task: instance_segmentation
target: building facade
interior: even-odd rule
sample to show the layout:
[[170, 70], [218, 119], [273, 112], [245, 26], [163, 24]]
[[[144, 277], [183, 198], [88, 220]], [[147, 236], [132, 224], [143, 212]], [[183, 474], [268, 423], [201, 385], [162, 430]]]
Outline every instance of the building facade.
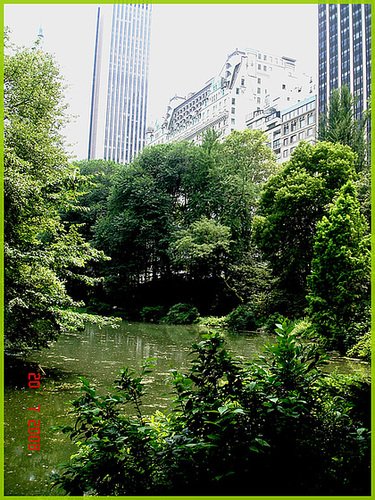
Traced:
[[152, 6], [147, 4], [115, 4], [112, 8], [112, 13], [110, 18], [107, 6], [98, 8], [94, 62], [88, 155], [88, 159], [101, 158], [121, 163], [129, 163], [143, 149], [145, 141], [148, 85], [151, 16]]
[[319, 114], [326, 113], [332, 89], [348, 86], [351, 93], [358, 97], [354, 116], [358, 119], [362, 116], [364, 110], [368, 108], [368, 103], [371, 97], [371, 4], [319, 4], [318, 9], [318, 105]]
[[165, 116], [147, 128], [147, 135], [146, 144], [151, 145], [186, 140], [200, 143], [204, 134], [207, 129], [212, 129], [220, 134], [220, 139], [224, 138], [234, 130], [244, 130], [246, 126], [246, 121], [248, 114], [261, 109], [274, 110], [280, 110], [301, 100], [310, 93], [314, 93], [315, 89], [312, 77], [308, 75], [298, 74], [296, 68], [296, 60], [285, 56], [277, 56], [251, 49], [236, 50], [228, 56], [220, 72], [203, 85], [197, 92], [193, 92], [186, 96], [175, 96], [171, 98]]
[[278, 163], [282, 163], [289, 160], [291, 155], [301, 140], [315, 145], [317, 138], [317, 120], [316, 95], [313, 95], [281, 111], [271, 110], [258, 110], [248, 116], [246, 122], [247, 128], [254, 130], [261, 130], [265, 132], [268, 138], [268, 144], [274, 152]]

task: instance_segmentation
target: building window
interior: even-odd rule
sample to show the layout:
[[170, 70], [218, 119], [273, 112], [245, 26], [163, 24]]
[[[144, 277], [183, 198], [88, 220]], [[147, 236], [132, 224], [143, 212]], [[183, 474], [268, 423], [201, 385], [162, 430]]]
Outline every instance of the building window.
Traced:
[[267, 71], [267, 66], [264, 65], [263, 68], [264, 71]]
[[257, 97], [257, 104], [260, 104], [261, 100], [260, 97]]
[[309, 125], [313, 123], [314, 123], [314, 116], [313, 114], [309, 114], [307, 120], [307, 124]]
[[303, 132], [300, 132], [298, 138], [299, 136], [299, 140], [306, 138], [305, 137], [305, 131], [301, 131]]
[[286, 137], [283, 141], [283, 145], [285, 146], [288, 145], [289, 139], [287, 138]]
[[245, 84], [245, 79], [242, 78], [241, 81], [241, 86], [244, 86]]
[[258, 70], [261, 70], [261, 66], [262, 65], [258, 64]]
[[236, 94], [239, 95], [239, 88], [236, 88]]
[[292, 143], [296, 142], [297, 135], [296, 137], [296, 135], [292, 135], [290, 138], [290, 143]]
[[290, 154], [292, 154], [295, 149], [295, 147], [291, 147], [293, 148], [290, 148]]
[[261, 78], [258, 78], [257, 80], [258, 84], [261, 84]]
[[296, 121], [292, 121], [294, 122], [291, 122], [291, 130], [292, 132], [296, 130], [297, 126], [297, 125]]
[[232, 107], [231, 109], [231, 113], [234, 114], [235, 114], [235, 108]]
[[313, 135], [313, 129], [311, 128], [310, 127], [307, 131], [307, 136], [309, 136]]
[[257, 93], [260, 94], [261, 92], [261, 88], [258, 87], [257, 89]]
[[235, 103], [235, 98], [232, 98], [232, 105], [236, 104]]
[[288, 149], [287, 149], [283, 151], [283, 156], [284, 158], [288, 157]]
[[285, 125], [284, 126], [284, 135], [288, 134], [289, 132], [289, 124]]
[[232, 118], [231, 120], [231, 124], [234, 125], [235, 123], [235, 119]]
[[303, 117], [301, 118], [300, 119], [300, 128], [304, 127], [306, 123], [305, 118]]

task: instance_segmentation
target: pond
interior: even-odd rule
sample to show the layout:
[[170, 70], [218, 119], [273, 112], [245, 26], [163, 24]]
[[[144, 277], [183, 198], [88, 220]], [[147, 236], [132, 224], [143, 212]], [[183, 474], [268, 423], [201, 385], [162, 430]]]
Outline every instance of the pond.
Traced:
[[[145, 359], [155, 357], [155, 372], [147, 378], [148, 394], [144, 401], [143, 410], [144, 414], [151, 414], [158, 409], [167, 412], [171, 405], [171, 395], [165, 382], [171, 367], [184, 371], [189, 365], [190, 346], [199, 339], [199, 328], [194, 326], [173, 326], [123, 322], [118, 330], [88, 325], [84, 332], [64, 335], [48, 349], [29, 356], [26, 360], [6, 367], [6, 382], [4, 394], [5, 410], [5, 494], [10, 496], [33, 495], [43, 496], [62, 495], [59, 491], [49, 490], [48, 478], [59, 463], [66, 462], [76, 449], [66, 436], [52, 430], [53, 426], [72, 424], [75, 418], [67, 414], [72, 406], [68, 403], [80, 395], [80, 385], [78, 377], [85, 377], [96, 387], [99, 394], [104, 394], [111, 388], [117, 375], [125, 365], [137, 371]], [[231, 353], [248, 360], [261, 351], [266, 342], [274, 341], [275, 336], [260, 333], [240, 335], [226, 333], [227, 347]], [[370, 370], [368, 364], [335, 357], [327, 369], [348, 373], [361, 372], [369, 376]], [[31, 418], [40, 421], [41, 451], [28, 451], [28, 422]], [[37, 371], [39, 365], [43, 371], [39, 388], [28, 388], [28, 373]], [[28, 409], [40, 405], [40, 411]]]

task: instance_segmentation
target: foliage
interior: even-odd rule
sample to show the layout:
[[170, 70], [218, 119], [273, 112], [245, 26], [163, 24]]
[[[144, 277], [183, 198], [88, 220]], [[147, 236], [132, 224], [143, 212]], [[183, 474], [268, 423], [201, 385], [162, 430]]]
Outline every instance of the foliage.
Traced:
[[319, 130], [318, 137], [319, 141], [325, 141], [349, 146], [357, 154], [356, 163], [356, 167], [357, 173], [368, 168], [367, 147], [368, 149], [367, 138], [367, 125], [370, 118], [370, 114], [369, 110], [365, 111], [361, 119], [356, 119], [356, 105], [359, 98], [351, 94], [348, 86], [343, 86], [342, 88], [332, 89], [329, 101], [328, 113], [320, 115]]
[[230, 228], [216, 223], [206, 217], [202, 218], [190, 224], [187, 229], [177, 231], [174, 235], [174, 240], [171, 244], [171, 251], [174, 258], [174, 263], [178, 265], [183, 265], [190, 275], [195, 276], [203, 277], [208, 275], [219, 276], [228, 260], [228, 256], [230, 249]]
[[227, 322], [228, 326], [231, 330], [240, 331], [253, 331], [258, 327], [253, 305], [249, 304], [241, 304], [227, 315]]
[[[171, 382], [175, 395], [173, 412], [167, 416], [158, 412], [150, 417], [142, 413], [141, 399], [145, 388], [143, 377], [149, 372], [150, 362], [146, 363], [140, 376], [124, 369], [117, 383], [118, 391], [111, 396], [102, 397], [83, 379], [84, 396], [73, 403], [77, 419], [76, 426], [62, 429], [79, 445], [79, 450], [53, 479], [55, 484], [71, 495], [91, 494], [96, 495], [323, 495], [368, 495], [370, 490], [370, 448], [369, 433], [363, 425], [363, 416], [367, 410], [356, 412], [353, 403], [363, 397], [369, 403], [369, 392], [360, 380], [354, 383], [338, 376], [323, 376], [320, 367], [324, 361], [315, 345], [301, 345], [292, 331], [293, 325], [278, 324], [276, 331], [278, 343], [267, 346], [265, 354], [254, 362], [243, 364], [224, 349], [224, 340], [217, 334], [208, 335], [193, 346], [194, 359], [186, 376], [173, 369]], [[136, 411], [134, 416], [126, 415], [121, 408], [130, 402]], [[244, 476], [252, 479], [244, 482]]]
[[166, 311], [164, 306], [147, 306], [142, 308], [140, 312], [140, 314], [142, 321], [147, 322], [157, 322], [161, 320], [163, 316], [165, 316]]
[[310, 273], [316, 224], [328, 211], [327, 206], [334, 198], [340, 189], [354, 174], [354, 154], [349, 147], [320, 141], [315, 147], [305, 143], [296, 148], [290, 161], [285, 164], [284, 168], [269, 180], [264, 186], [259, 204], [258, 216], [253, 221], [254, 239], [266, 260], [270, 262], [274, 277], [278, 279], [277, 286], [282, 293], [280, 303], [273, 306], [284, 313], [289, 312], [294, 316], [301, 314], [306, 305], [305, 297], [307, 277]]
[[324, 216], [322, 220], [318, 223], [314, 246], [314, 257], [312, 261], [312, 272], [308, 279], [310, 291], [307, 297], [309, 302], [311, 319], [313, 325], [318, 334], [327, 339], [329, 345], [344, 352], [347, 348], [352, 346], [357, 340], [356, 324], [363, 319], [365, 315], [369, 316], [370, 261], [369, 238], [364, 236], [365, 232], [365, 221], [360, 212], [355, 190], [353, 183], [349, 182], [342, 187], [339, 195], [330, 208], [328, 217]]
[[348, 350], [347, 355], [351, 357], [362, 359], [364, 361], [371, 362], [371, 357], [372, 337], [370, 331], [366, 333], [361, 337], [360, 337], [356, 344]]
[[179, 303], [172, 306], [171, 307], [168, 312], [164, 319], [165, 322], [169, 324], [189, 324], [196, 323], [198, 319], [199, 315], [198, 311], [196, 307], [190, 304]]
[[6, 54], [4, 60], [4, 205], [5, 211], [4, 226], [5, 276], [5, 347], [7, 351], [22, 351], [44, 347], [62, 331], [71, 328], [79, 328], [85, 319], [94, 317], [76, 314], [71, 309], [80, 306], [82, 302], [73, 300], [67, 290], [67, 282], [81, 282], [86, 286], [94, 285], [99, 279], [85, 275], [82, 271], [88, 262], [103, 260], [105, 254], [90, 247], [81, 237], [77, 225], [63, 224], [59, 214], [76, 202], [81, 183], [81, 179], [65, 154], [61, 129], [66, 120], [65, 107], [63, 103], [63, 83], [56, 64], [51, 56], [43, 52], [36, 46], [32, 50], [15, 48], [6, 40]]
[[227, 316], [218, 317], [214, 316], [208, 316], [206, 317], [200, 317], [198, 323], [201, 326], [209, 328], [227, 328], [228, 325], [227, 320]]

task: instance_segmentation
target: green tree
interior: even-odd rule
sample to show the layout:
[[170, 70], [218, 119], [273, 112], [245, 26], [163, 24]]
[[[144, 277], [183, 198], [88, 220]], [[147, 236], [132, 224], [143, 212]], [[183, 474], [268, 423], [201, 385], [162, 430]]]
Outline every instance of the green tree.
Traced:
[[367, 318], [367, 326], [369, 330], [370, 304], [369, 290], [370, 286], [370, 260], [369, 237], [365, 237], [366, 224], [364, 218], [360, 213], [359, 205], [353, 183], [349, 181], [341, 189], [339, 195], [330, 208], [328, 216], [324, 216], [317, 226], [317, 230], [314, 241], [314, 257], [312, 261], [312, 270], [308, 280], [310, 291], [307, 297], [309, 304], [312, 323], [317, 332], [328, 340], [329, 346], [344, 351], [358, 340], [357, 324]]
[[172, 253], [174, 260], [178, 265], [182, 266], [193, 276], [199, 277], [212, 276], [220, 276], [225, 267], [228, 262], [228, 255], [230, 251], [230, 228], [216, 223], [204, 217], [188, 225], [187, 229], [180, 230], [174, 234], [174, 240], [171, 246]]
[[356, 167], [357, 173], [368, 168], [367, 126], [370, 116], [369, 111], [365, 111], [361, 119], [356, 119], [355, 114], [356, 104], [359, 98], [353, 96], [347, 86], [341, 88], [333, 89], [329, 100], [328, 113], [320, 115], [318, 138], [321, 141], [326, 141], [349, 146], [357, 154], [356, 163]]
[[75, 168], [69, 162], [64, 150], [64, 141], [61, 130], [67, 119], [63, 99], [64, 86], [57, 66], [52, 57], [42, 51], [36, 46], [31, 49], [19, 49], [10, 44], [6, 33], [5, 40], [6, 54], [4, 60], [4, 194], [5, 215], [4, 226], [5, 274], [5, 349], [11, 351], [18, 351], [45, 346], [63, 330], [82, 327], [85, 317], [70, 310], [82, 304], [73, 300], [67, 292], [66, 280], [82, 280], [88, 285], [93, 285], [97, 280], [86, 276], [81, 272], [87, 262], [104, 258], [104, 254], [91, 248], [80, 236], [76, 225], [63, 225], [59, 214], [75, 203], [78, 195], [80, 180]]
[[349, 147], [325, 142], [321, 142], [314, 146], [305, 143], [296, 148], [291, 160], [285, 164], [284, 168], [269, 180], [264, 186], [259, 203], [258, 214], [254, 221], [254, 238], [265, 259], [270, 263], [275, 277], [279, 278], [278, 283], [279, 290], [283, 292], [284, 300], [279, 305], [279, 311], [290, 314], [301, 313], [306, 304], [305, 298], [307, 277], [310, 273], [315, 231], [317, 223], [327, 212], [327, 206], [333, 199], [343, 184], [353, 177], [355, 155]]

